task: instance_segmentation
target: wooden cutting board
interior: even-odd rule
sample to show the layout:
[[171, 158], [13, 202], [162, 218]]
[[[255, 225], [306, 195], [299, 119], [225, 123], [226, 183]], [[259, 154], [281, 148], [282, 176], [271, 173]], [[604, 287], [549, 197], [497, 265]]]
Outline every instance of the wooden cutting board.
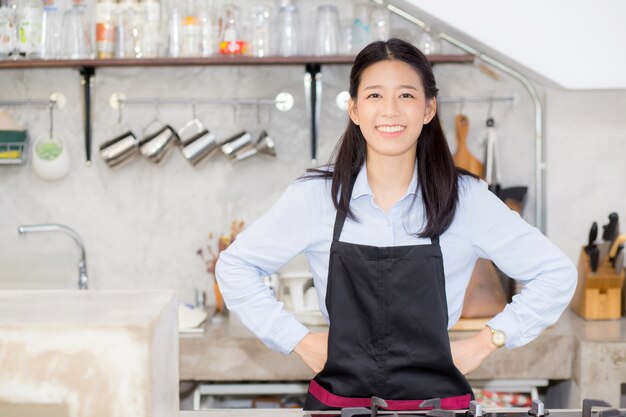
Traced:
[[484, 177], [484, 166], [475, 156], [471, 154], [467, 146], [467, 139], [469, 128], [469, 121], [466, 115], [461, 114], [457, 114], [455, 118], [455, 125], [457, 141], [457, 150], [453, 157], [455, 165], [468, 171], [482, 178]]

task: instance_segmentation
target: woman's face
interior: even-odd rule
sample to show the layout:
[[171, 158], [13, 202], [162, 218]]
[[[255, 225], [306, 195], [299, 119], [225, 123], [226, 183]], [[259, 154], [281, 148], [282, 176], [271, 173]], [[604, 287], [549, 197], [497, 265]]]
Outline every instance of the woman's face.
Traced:
[[421, 80], [416, 70], [408, 64], [397, 60], [384, 60], [371, 65], [363, 71], [357, 93], [356, 101], [351, 99], [349, 103], [349, 114], [353, 122], [358, 125], [367, 143], [368, 158], [374, 154], [381, 156], [391, 156], [411, 155], [415, 158], [417, 142], [423, 126], [431, 121], [435, 114], [436, 108], [436, 98], [426, 99]]

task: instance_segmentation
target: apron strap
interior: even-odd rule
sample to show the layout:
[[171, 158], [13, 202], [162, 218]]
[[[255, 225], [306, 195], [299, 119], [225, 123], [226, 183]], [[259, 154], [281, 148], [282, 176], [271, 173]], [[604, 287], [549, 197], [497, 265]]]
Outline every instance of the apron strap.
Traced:
[[[333, 241], [339, 241], [344, 224], [346, 219], [345, 215], [342, 216], [338, 210], [337, 211], [334, 226], [333, 237]], [[352, 175], [349, 186], [349, 198], [351, 198], [352, 191], [356, 181], [357, 175]]]

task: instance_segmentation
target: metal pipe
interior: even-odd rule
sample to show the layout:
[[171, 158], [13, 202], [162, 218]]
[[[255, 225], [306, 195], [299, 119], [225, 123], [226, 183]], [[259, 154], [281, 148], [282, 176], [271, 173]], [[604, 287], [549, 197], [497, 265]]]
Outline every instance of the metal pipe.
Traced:
[[46, 232], [55, 232], [57, 231], [62, 232], [72, 237], [80, 248], [81, 252], [81, 257], [79, 261], [79, 276], [78, 289], [88, 289], [88, 281], [86, 259], [86, 254], [84, 244], [79, 234], [74, 230], [66, 226], [58, 224], [40, 224], [38, 225], [23, 225], [18, 227], [19, 234]]
[[258, 99], [254, 98], [250, 99], [217, 99], [199, 98], [195, 99], [177, 98], [128, 98], [121, 100], [124, 104], [137, 105], [154, 105], [155, 103], [162, 104], [186, 104], [190, 105], [195, 104], [237, 105], [274, 105], [278, 103], [284, 103], [284, 101], [272, 99]]
[[441, 97], [438, 99], [438, 103], [448, 104], [475, 103], [482, 103], [505, 102], [513, 102], [517, 100], [517, 97], [513, 96], [457, 96], [453, 97]]
[[[436, 34], [443, 39], [459, 48], [510, 75], [519, 81], [526, 89], [531, 97], [535, 111], [535, 186], [536, 190], [535, 201], [535, 221], [538, 229], [545, 232], [544, 212], [543, 203], [544, 197], [543, 176], [543, 172], [546, 168], [546, 164], [543, 160], [543, 107], [537, 91], [530, 81], [521, 73], [463, 42], [445, 32], [440, 32]], [[381, 0], [373, 0], [374, 2], [386, 6], [388, 10], [410, 22], [419, 26], [423, 29], [428, 25], [423, 21], [402, 9], [392, 4], [386, 4]]]

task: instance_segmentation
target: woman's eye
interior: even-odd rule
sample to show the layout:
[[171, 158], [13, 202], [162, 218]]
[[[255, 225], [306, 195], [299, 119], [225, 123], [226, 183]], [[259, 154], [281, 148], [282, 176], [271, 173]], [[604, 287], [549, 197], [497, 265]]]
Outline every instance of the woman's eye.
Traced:
[[412, 94], [408, 93], [403, 93], [402, 95], [401, 93], [401, 98], [414, 98], [414, 96]]
[[369, 94], [367, 98], [379, 98], [381, 97], [379, 93], [373, 93]]

